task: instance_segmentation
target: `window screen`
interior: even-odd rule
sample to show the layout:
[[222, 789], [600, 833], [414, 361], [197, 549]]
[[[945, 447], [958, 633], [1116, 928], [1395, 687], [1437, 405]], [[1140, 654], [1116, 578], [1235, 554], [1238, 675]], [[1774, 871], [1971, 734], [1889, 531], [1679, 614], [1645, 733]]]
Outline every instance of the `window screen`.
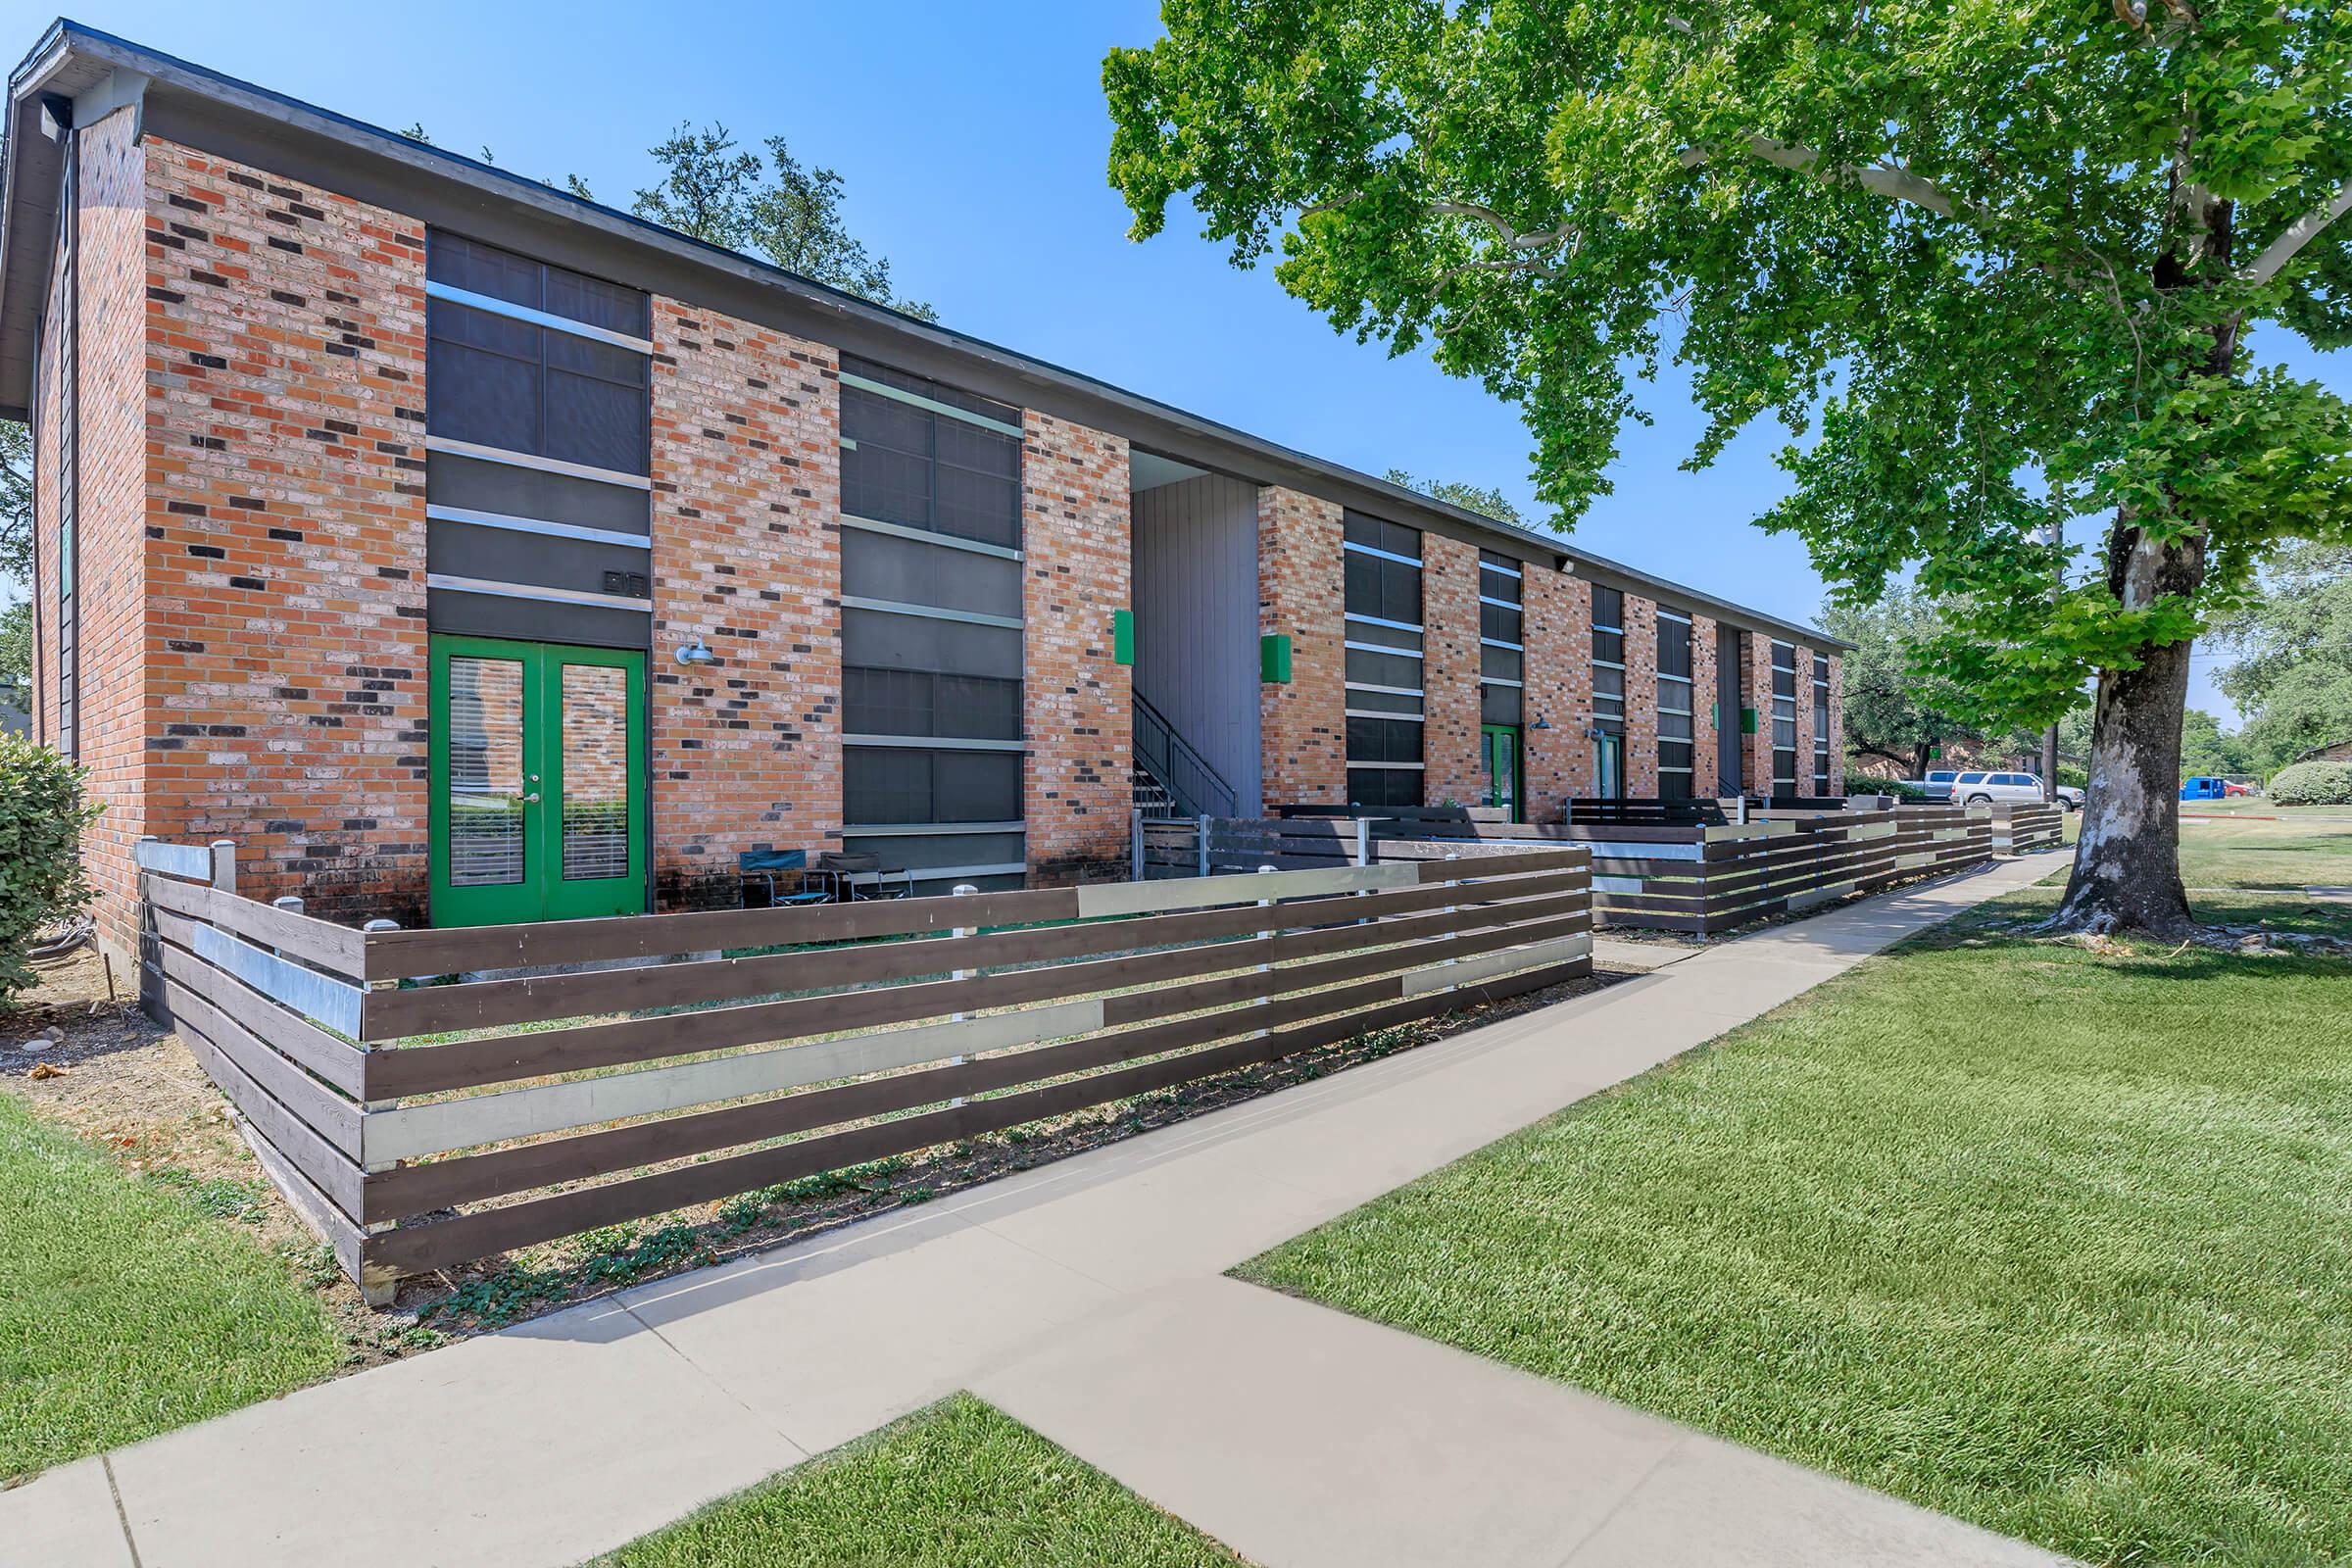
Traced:
[[1605, 728], [1621, 726], [1625, 715], [1624, 694], [1623, 591], [1595, 585], [1592, 591], [1592, 612], [1593, 712], [1595, 722]]
[[[1418, 765], [1423, 760], [1423, 734], [1420, 720], [1360, 715], [1422, 711], [1422, 698], [1404, 695], [1423, 689], [1422, 633], [1416, 630], [1423, 618], [1420, 533], [1350, 511], [1344, 518], [1344, 606], [1347, 621], [1345, 661], [1348, 717], [1347, 749], [1351, 798], [1363, 792], [1377, 797], [1357, 804], [1396, 806], [1409, 788], [1410, 804], [1420, 804]], [[1364, 768], [1365, 763], [1412, 764], [1406, 767]]]
[[650, 297], [642, 291], [600, 279], [446, 231], [434, 230], [428, 235], [427, 279], [642, 339], [650, 336]]
[[1660, 797], [1686, 800], [1693, 794], [1694, 740], [1693, 735], [1692, 625], [1688, 618], [1661, 607], [1657, 621], [1657, 721]]
[[1774, 791], [1775, 795], [1794, 795], [1797, 775], [1796, 741], [1796, 670], [1793, 645], [1774, 641], [1770, 649], [1773, 705], [1772, 725]]
[[1814, 793], [1818, 798], [1830, 795], [1830, 742], [1829, 661], [1817, 655], [1813, 662], [1813, 760]]
[[844, 357], [842, 371], [842, 509], [850, 514], [1011, 548], [1021, 542], [1022, 411], [864, 361]]
[[927, 671], [845, 665], [843, 726], [851, 734], [902, 737], [944, 737], [1019, 740], [1022, 729], [1022, 682], [1016, 679]]
[[844, 749], [844, 812], [849, 822], [864, 825], [1013, 821], [1021, 819], [1022, 757], [1016, 753], [921, 750], [850, 746]]
[[1350, 765], [1348, 770], [1350, 807], [1400, 809], [1416, 808], [1422, 805], [1422, 773], [1417, 769], [1388, 768]]

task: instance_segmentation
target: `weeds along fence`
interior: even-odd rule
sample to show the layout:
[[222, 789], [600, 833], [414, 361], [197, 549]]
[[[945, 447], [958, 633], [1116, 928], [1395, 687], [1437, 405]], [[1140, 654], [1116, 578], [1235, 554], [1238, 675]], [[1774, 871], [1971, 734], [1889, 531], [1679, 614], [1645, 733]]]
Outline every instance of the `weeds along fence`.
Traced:
[[[1899, 806], [1825, 811], [1757, 808], [1747, 822], [1501, 823], [1457, 812], [1434, 810], [1376, 817], [1291, 815], [1274, 819], [1205, 819], [1162, 825], [1140, 841], [1138, 876], [1200, 876], [1254, 855], [1288, 865], [1377, 863], [1525, 852], [1550, 845], [1580, 845], [1592, 855], [1594, 915], [1598, 923], [1713, 935], [1761, 918], [1984, 862], [1995, 853], [1995, 813], [2004, 808]], [[2013, 830], [2013, 842], [2040, 829]], [[2048, 827], [2048, 846], [2058, 842], [2055, 824]]]
[[374, 1301], [386, 1300], [398, 1277], [1063, 1114], [1590, 974], [1592, 858], [1584, 846], [1536, 847], [1493, 856], [834, 906], [636, 916], [466, 929], [349, 929], [236, 896], [229, 851], [148, 841], [140, 846], [150, 1004], [173, 1024], [238, 1110], [265, 1167]]

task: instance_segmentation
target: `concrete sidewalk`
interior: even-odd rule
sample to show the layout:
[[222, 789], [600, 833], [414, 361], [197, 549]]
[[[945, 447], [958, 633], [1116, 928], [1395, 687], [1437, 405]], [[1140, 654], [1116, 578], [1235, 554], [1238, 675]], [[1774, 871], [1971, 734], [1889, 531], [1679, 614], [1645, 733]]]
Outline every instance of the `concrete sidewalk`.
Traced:
[[575, 1563], [956, 1389], [970, 1388], [1268, 1568], [1324, 1564], [2047, 1562], [2046, 1554], [1546, 1381], [1220, 1277], [1232, 1265], [1559, 1107], [1664, 1060], [1818, 984], [1891, 942], [2049, 871], [2037, 858], [1882, 897], [1704, 952], [1610, 989], [804, 1244], [676, 1279], [300, 1393], [54, 1472], [0, 1497], [0, 1561], [21, 1565], [541, 1564]]

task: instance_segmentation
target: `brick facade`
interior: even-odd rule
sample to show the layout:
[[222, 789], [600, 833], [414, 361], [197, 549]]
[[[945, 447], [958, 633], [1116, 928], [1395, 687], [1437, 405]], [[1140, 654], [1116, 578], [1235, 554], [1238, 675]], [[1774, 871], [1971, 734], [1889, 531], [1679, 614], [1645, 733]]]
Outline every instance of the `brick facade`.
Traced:
[[1024, 416], [1024, 596], [1027, 854], [1033, 882], [1047, 883], [1126, 875], [1132, 801], [1132, 671], [1114, 661], [1114, 612], [1129, 607], [1131, 563], [1129, 453], [1125, 439], [1032, 412]]
[[1747, 793], [1767, 795], [1773, 791], [1773, 703], [1770, 638], [1757, 632], [1742, 639], [1747, 665], [1745, 673], [1746, 704], [1756, 714], [1754, 733], [1746, 737], [1748, 756]]
[[177, 840], [234, 839], [242, 893], [301, 893], [315, 914], [420, 919], [425, 889], [427, 676], [423, 580], [424, 257], [422, 226], [400, 215], [150, 137], [146, 144], [146, 300], [148, 661], [145, 707], [147, 832]]
[[1523, 564], [1523, 636], [1526, 648], [1523, 699], [1525, 761], [1529, 821], [1556, 821], [1568, 797], [1592, 794], [1595, 761], [1592, 742], [1586, 732], [1592, 724], [1592, 585], [1587, 579], [1532, 564]]
[[1479, 550], [1475, 547], [1433, 532], [1423, 534], [1424, 805], [1483, 806], [1488, 783], [1481, 757], [1482, 732]]
[[1718, 705], [1717, 621], [1694, 612], [1692, 616], [1692, 709], [1693, 758], [1692, 794], [1701, 799], [1717, 796], [1721, 786], [1718, 730], [1716, 710]]
[[1657, 624], [1655, 602], [1627, 591], [1624, 595], [1625, 701], [1625, 791], [1628, 798], [1648, 799], [1658, 795], [1658, 757], [1656, 715]]
[[1262, 635], [1288, 635], [1293, 643], [1292, 680], [1261, 683], [1260, 728], [1263, 806], [1267, 811], [1288, 804], [1344, 805], [1347, 799], [1345, 709], [1343, 511], [1336, 503], [1270, 485], [1258, 491], [1259, 629]]
[[1842, 656], [1833, 655], [1830, 660], [1829, 679], [1830, 754], [1829, 760], [1831, 794], [1842, 796], [1845, 792], [1846, 757], [1842, 703], [1843, 691]]
[[[838, 849], [842, 813], [838, 361], [825, 347], [664, 298], [655, 300], [652, 408], [654, 612], [649, 731], [653, 848], [658, 906], [667, 908], [733, 905], [740, 894], [736, 855], [754, 848]], [[698, 635], [717, 658], [710, 664], [682, 667], [670, 655]]]
[[1808, 796], [1813, 793], [1815, 755], [1813, 741], [1814, 665], [1812, 648], [1799, 643], [1795, 648], [1796, 689], [1796, 734], [1798, 794]]

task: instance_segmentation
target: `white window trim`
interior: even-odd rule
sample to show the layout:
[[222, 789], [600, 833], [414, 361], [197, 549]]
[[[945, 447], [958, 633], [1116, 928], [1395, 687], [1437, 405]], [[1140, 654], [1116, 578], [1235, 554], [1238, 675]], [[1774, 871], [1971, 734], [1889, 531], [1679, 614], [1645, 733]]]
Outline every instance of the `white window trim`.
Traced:
[[1021, 440], [1026, 434], [1021, 427], [867, 378], [845, 369], [838, 374], [841, 384], [921, 408], [935, 414], [955, 418]]
[[1378, 548], [1344, 540], [1344, 553], [1350, 552], [1384, 560], [1421, 569], [1425, 566], [1422, 558], [1407, 557]]
[[445, 437], [428, 434], [425, 439], [426, 451], [451, 455], [650, 492], [653, 486], [650, 476], [619, 471]]
[[1016, 617], [848, 595], [842, 595], [838, 602], [843, 609], [982, 625], [1021, 631], [1024, 621]]
[[1359, 710], [1350, 708], [1343, 710], [1345, 716], [1372, 719], [1391, 719], [1420, 724], [1426, 724], [1426, 714], [1370, 710]]
[[1426, 698], [1425, 688], [1404, 688], [1356, 682], [1345, 682], [1345, 689], [1353, 692], [1364, 692], [1419, 698]]
[[427, 298], [440, 300], [650, 356], [655, 345], [649, 340], [430, 279], [424, 285]]
[[1344, 640], [1344, 649], [1391, 655], [1421, 661], [1425, 658], [1424, 651], [1348, 640]]
[[1344, 619], [1417, 634], [1425, 634], [1426, 628], [1425, 623], [1407, 623], [1356, 612], [1344, 612]]
[[427, 573], [427, 589], [473, 593], [499, 597], [579, 605], [636, 612], [649, 612], [654, 608], [652, 598], [608, 594], [599, 592], [523, 584], [444, 573]]
[[845, 733], [840, 738], [841, 746], [897, 749], [984, 751], [999, 752], [1026, 752], [1030, 748], [1025, 740], [1005, 740], [956, 737], [902, 736], [874, 734]]
[[428, 519], [446, 521], [525, 533], [644, 549], [651, 548], [651, 536], [470, 509], [428, 504], [425, 510]]
[[[1025, 558], [1021, 550], [955, 536], [917, 527], [862, 517], [842, 512], [837, 518], [842, 525], [861, 531], [910, 539], [918, 542], [1019, 562]], [[844, 445], [854, 448], [854, 444], [845, 441]]]
[[1025, 832], [1025, 820], [1016, 819], [1006, 822], [847, 824], [840, 829], [842, 835], [874, 837], [903, 836], [954, 837]]

